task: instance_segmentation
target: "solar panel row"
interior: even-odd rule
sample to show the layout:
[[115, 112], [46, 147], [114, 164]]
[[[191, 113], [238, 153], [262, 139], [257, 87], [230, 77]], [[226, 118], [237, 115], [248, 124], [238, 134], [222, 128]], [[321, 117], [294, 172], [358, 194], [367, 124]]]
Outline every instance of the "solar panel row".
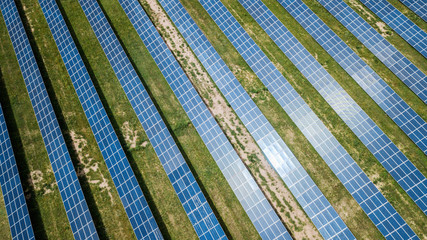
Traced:
[[101, 9], [97, 2], [92, 0], [79, 0], [81, 6], [105, 53], [129, 100], [140, 121], [176, 192], [196, 232], [201, 239], [226, 239], [226, 236], [202, 192], [178, 148], [155, 106], [130, 62]]
[[150, 210], [147, 202], [132, 170], [128, 160], [98, 95], [76, 46], [58, 7], [55, 0], [39, 0], [43, 12], [72, 82], [102, 154], [129, 219], [137, 239], [162, 239], [160, 231]]
[[427, 22], [427, 3], [426, 1], [412, 0], [400, 0], [400, 1], [425, 21]]
[[426, 122], [410, 107], [404, 102], [402, 98], [393, 91], [381, 77], [377, 74], [348, 46], [317, 16], [300, 0], [291, 1], [287, 0], [277, 0], [308, 32], [344, 69], [387, 114], [411, 139], [425, 153], [427, 153], [427, 144], [426, 139], [427, 135]]
[[412, 63], [383, 37], [377, 32], [353, 10], [344, 2], [340, 0], [316, 0], [321, 4], [360, 41], [382, 62], [400, 79], [425, 103], [427, 103], [427, 88], [425, 83], [427, 82], [427, 76]]
[[[416, 239], [417, 237], [413, 231], [384, 197], [361, 169], [334, 137], [320, 120], [297, 93], [273, 64], [245, 31], [242, 27], [220, 1], [210, 0], [199, 0], [209, 14], [250, 66], [280, 104], [292, 119], [342, 183], [385, 237], [389, 238], [400, 239]], [[344, 98], [341, 91], [335, 94], [340, 98]]]
[[392, 5], [388, 1], [384, 0], [359, 0], [375, 14], [379, 17], [389, 26], [420, 53], [427, 58], [427, 33], [425, 32], [418, 26]]
[[[372, 98], [395, 122], [413, 141], [419, 145], [421, 149], [427, 149], [426, 135], [427, 137], [426, 122], [402, 100], [376, 73], [317, 16], [300, 0], [291, 1], [287, 0], [278, 0], [281, 5], [300, 23], [321, 46], [335, 59]], [[380, 151], [372, 152], [380, 162], [386, 161], [386, 159], [402, 157], [398, 162], [407, 161], [407, 159], [397, 148], [393, 147], [388, 149], [388, 151]], [[422, 209], [426, 209], [426, 199], [417, 198], [415, 193], [410, 193], [411, 196]], [[410, 182], [406, 184], [403, 180], [402, 186], [407, 192], [410, 186], [416, 185]], [[416, 192], [425, 193], [425, 186], [423, 190], [415, 186]], [[360, 138], [365, 145], [369, 144], [366, 138]], [[410, 168], [415, 170], [415, 167]], [[397, 163], [395, 165], [401, 165]]]
[[19, 174], [14, 155], [5, 120], [2, 109], [0, 104], [0, 183], [9, 224], [12, 238], [14, 240], [23, 239], [35, 239], [27, 206], [26, 201]]
[[377, 74], [342, 40], [312, 11], [300, 0], [277, 0], [307, 31], [343, 68], [387, 114], [426, 154], [427, 148], [426, 138], [427, 133], [425, 121], [411, 108], [405, 103], [403, 99], [394, 92], [381, 77]]
[[197, 56], [239, 117], [245, 125], [258, 144], [273, 167], [280, 175], [284, 181], [313, 222], [324, 238], [329, 239], [335, 238], [344, 239], [354, 239], [353, 235], [339, 216], [283, 141], [232, 73], [182, 5], [178, 0], [159, 0], [163, 7]]
[[[419, 206], [425, 212], [427, 212], [427, 180], [423, 175], [369, 117], [321, 65], [289, 31], [271, 11], [259, 0], [239, 0], [248, 11], [286, 55], [339, 115], [347, 125], [373, 154], [386, 169]], [[427, 124], [418, 116], [420, 123], [417, 130], [420, 138], [418, 141], [427, 150]]]
[[1, 0], [0, 6], [18, 61], [36, 117], [47, 151], [68, 218], [75, 239], [98, 239], [97, 233], [73, 165], [58, 123], [51, 103], [28, 39], [15, 4], [13, 0]]
[[188, 78], [152, 23], [140, 4], [137, 0], [119, 0], [125, 12], [167, 81], [212, 155], [256, 228], [263, 239], [291, 238], [287, 231], [250, 174], [215, 120], [193, 86]]

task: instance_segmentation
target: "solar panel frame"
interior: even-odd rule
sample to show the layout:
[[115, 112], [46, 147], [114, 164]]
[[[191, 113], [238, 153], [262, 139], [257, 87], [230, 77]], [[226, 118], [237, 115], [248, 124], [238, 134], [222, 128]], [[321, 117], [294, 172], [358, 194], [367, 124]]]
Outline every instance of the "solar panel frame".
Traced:
[[425, 21], [427, 22], [427, 3], [426, 1], [410, 0], [398, 0], [415, 13], [421, 18]]
[[163, 238], [155, 220], [128, 160], [105, 110], [93, 83], [63, 18], [58, 6], [54, 0], [38, 0], [42, 10], [63, 61], [74, 87], [80, 102], [102, 154], [113, 181], [137, 239], [163, 239]]
[[11, 236], [13, 240], [22, 239], [35, 239], [30, 217], [23, 188], [21, 182], [12, 146], [7, 127], [2, 108], [0, 103], [0, 183], [1, 187], [8, 220], [11, 232]]
[[[198, 0], [202, 5], [233, 45], [291, 118], [338, 178], [362, 208], [368, 216], [386, 238], [399, 239], [418, 239], [417, 236], [375, 186], [357, 164], [345, 150], [298, 94], [237, 21], [220, 1], [208, 0]], [[336, 96], [342, 98], [342, 92], [338, 92]]]
[[316, 0], [324, 7], [365, 46], [387, 67], [420, 98], [423, 102], [427, 104], [427, 87], [425, 83], [427, 82], [427, 76], [410, 61], [383, 37], [377, 32], [361, 17], [343, 1], [337, 0]]
[[35, 58], [15, 4], [13, 0], [4, 0], [0, 2], [0, 6], [7, 28], [27, 89], [33, 108], [52, 167], [71, 228], [75, 239], [99, 239], [91, 216], [68, 151], [57, 120]]
[[[257, 142], [267, 159], [273, 167], [280, 175], [305, 211], [325, 239], [354, 239], [353, 235], [322, 193], [268, 121], [218, 54], [191, 17], [179, 1], [163, 0], [159, 0], [160, 3], [203, 65], [243, 123]], [[326, 221], [321, 221], [321, 219], [329, 219]]]
[[392, 5], [386, 0], [377, 0], [373, 1], [369, 0], [359, 0], [383, 21], [389, 26], [406, 41], [427, 59], [427, 33], [425, 32], [418, 26]]
[[[419, 170], [415, 166], [397, 147], [351, 97], [345, 91], [336, 81], [279, 20], [260, 0], [239, 0], [242, 4], [291, 61], [296, 66], [342, 119], [346, 124], [401, 186], [421, 209], [423, 212], [427, 213], [427, 180]], [[419, 137], [422, 139], [417, 140], [424, 149], [427, 150], [427, 124], [419, 116], [414, 122], [419, 125], [415, 130], [415, 137]], [[401, 112], [395, 107], [396, 115], [409, 115], [409, 113]], [[386, 101], [387, 98], [382, 96], [377, 98], [380, 101]], [[308, 22], [315, 23], [313, 15]], [[292, 9], [297, 10], [296, 4], [292, 4]], [[331, 43], [331, 38], [328, 38], [327, 43]], [[304, 10], [304, 16], [308, 16], [306, 12]], [[372, 84], [372, 82], [366, 82], [366, 84]], [[332, 46], [336, 48], [337, 44]], [[339, 93], [339, 98], [336, 93]], [[385, 96], [388, 95], [386, 91]]]
[[[97, 2], [92, 0], [78, 0], [116, 75], [149, 139], [173, 187], [199, 238], [204, 239], [225, 239], [227, 238], [223, 230], [214, 214], [182, 155], [150, 97], [144, 87], [136, 72]], [[186, 86], [182, 86], [180, 91], [187, 91]]]

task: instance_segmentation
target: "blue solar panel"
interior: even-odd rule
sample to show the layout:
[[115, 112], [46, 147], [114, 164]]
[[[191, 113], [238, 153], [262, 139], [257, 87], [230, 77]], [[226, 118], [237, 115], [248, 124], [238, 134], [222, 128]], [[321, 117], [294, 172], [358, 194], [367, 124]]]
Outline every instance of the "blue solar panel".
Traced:
[[65, 208], [75, 239], [98, 239], [97, 233], [73, 165], [63, 137], [51, 103], [29, 42], [15, 4], [13, 0], [1, 0], [0, 6], [22, 73], [36, 117], [47, 151], [57, 183]]
[[[130, 20], [174, 92], [198, 132], [226, 178], [254, 225], [260, 234], [264, 239], [291, 238], [289, 234], [253, 179], [239, 157], [202, 100], [179, 64], [161, 37], [137, 0], [119, 0]], [[185, 91], [181, 91], [184, 86]]]
[[134, 231], [138, 239], [162, 239], [161, 234], [146, 200], [134, 174], [127, 158], [99, 97], [75, 45], [71, 35], [56, 3], [55, 0], [39, 0], [42, 9], [60, 53], [74, 86], [93, 133], [100, 149], [124, 207]]
[[[418, 238], [412, 230], [379, 191], [362, 170], [345, 150], [328, 130], [326, 127], [297, 93], [278, 70], [220, 1], [210, 0], [200, 0], [201, 4], [207, 11], [219, 27], [224, 33], [276, 99], [336, 175], [385, 237], [397, 239], [407, 239]], [[335, 96], [341, 99], [345, 99], [342, 92], [337, 92]]]
[[385, 0], [377, 0], [373, 1], [367, 0], [359, 0], [379, 17], [397, 33], [412, 46], [425, 57], [427, 58], [427, 33], [425, 32], [419, 27], [391, 4]]
[[427, 22], [427, 1], [413, 0], [400, 0], [400, 1], [425, 21]]
[[[161, 117], [129, 60], [97, 2], [92, 0], [79, 0], [81, 6], [105, 53], [142, 125], [174, 188], [198, 236], [202, 239], [226, 239], [225, 234], [208, 203], [189, 168]], [[181, 90], [186, 92], [186, 86], [182, 86]]]
[[[272, 12], [259, 0], [240, 0], [243, 5], [281, 49], [332, 107], [355, 134], [375, 156], [378, 160], [418, 205], [425, 212], [427, 212], [427, 180], [423, 175], [369, 117], [345, 91], [288, 30]], [[418, 126], [413, 126], [415, 135], [423, 150], [427, 150], [427, 124], [413, 111], [412, 111], [418, 118], [414, 120], [414, 124], [418, 124]], [[388, 92], [384, 95], [372, 89], [369, 91], [382, 95], [377, 97], [378, 101], [387, 103]], [[410, 116], [406, 111], [400, 112], [395, 106], [396, 115]], [[327, 45], [335, 48], [340, 45], [329, 45], [332, 39], [328, 37]], [[297, 14], [302, 17], [309, 16], [304, 10], [304, 14]], [[368, 85], [373, 82], [367, 81], [363, 83], [372, 88], [374, 87]], [[293, 4], [291, 8], [296, 11], [296, 4]], [[311, 16], [309, 22], [313, 24], [312, 18]], [[315, 30], [326, 33], [320, 29]], [[389, 106], [384, 107], [387, 110]]]
[[320, 3], [357, 38], [381, 61], [399, 78], [425, 103], [427, 103], [427, 76], [404, 56], [382, 36], [377, 32], [353, 10], [344, 2], [339, 0], [316, 0]]
[[13, 240], [22, 239], [35, 239], [26, 202], [24, 193], [21, 182], [12, 147], [7, 128], [2, 109], [0, 104], [0, 183], [2, 191], [9, 223], [11, 234]]
[[324, 238], [329, 239], [333, 238], [344, 239], [354, 239], [353, 235], [298, 161], [241, 85], [190, 16], [178, 0], [159, 0], [163, 7], [197, 56], [239, 117], [252, 135], [273, 167], [280, 175], [320, 232]]

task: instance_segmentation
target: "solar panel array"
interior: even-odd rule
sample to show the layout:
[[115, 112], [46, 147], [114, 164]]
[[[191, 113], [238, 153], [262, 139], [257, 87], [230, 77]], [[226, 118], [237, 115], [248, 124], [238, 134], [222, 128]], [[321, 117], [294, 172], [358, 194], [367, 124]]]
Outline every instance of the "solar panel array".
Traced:
[[15, 4], [13, 0], [1, 0], [0, 6], [18, 61], [36, 117], [47, 151], [67, 215], [75, 239], [98, 239], [97, 233], [73, 165], [63, 137], [51, 103], [28, 39]]
[[102, 154], [129, 219], [137, 239], [162, 239], [162, 236], [146, 200], [135, 176], [128, 160], [98, 95], [76, 46], [58, 7], [55, 0], [39, 0], [39, 2], [59, 51], [64, 62], [77, 94]]
[[105, 53], [129, 100], [141, 123], [175, 190], [199, 238], [204, 239], [226, 239], [226, 236], [202, 192], [189, 168], [160, 115], [125, 53], [101, 9], [97, 2], [92, 0], [79, 0], [81, 6]]
[[353, 235], [322, 193], [268, 121], [218, 54], [191, 17], [178, 0], [159, 0], [161, 4], [190, 46], [217, 85], [232, 107], [256, 141], [272, 166], [277, 171], [324, 238], [329, 239], [335, 238], [342, 239], [354, 239]]
[[5, 120], [2, 109], [0, 104], [0, 183], [9, 224], [12, 238], [13, 240], [22, 239], [35, 239], [27, 206], [26, 201], [19, 174], [14, 155]]
[[348, 46], [312, 11], [300, 0], [277, 0], [308, 32], [343, 68], [387, 114], [419, 147], [425, 153], [427, 153], [427, 144], [426, 140], [427, 134], [426, 123], [400, 96], [395, 93], [393, 89], [389, 87], [385, 81], [371, 68]]
[[427, 33], [425, 32], [418, 26], [392, 5], [386, 0], [359, 0], [375, 14], [379, 17], [389, 26], [420, 53], [427, 58]]
[[414, 0], [398, 0], [401, 2], [405, 5], [420, 17], [425, 21], [427, 22], [427, 3], [426, 1]]
[[[345, 150], [287, 81], [279, 71], [250, 37], [236, 20], [220, 1], [208, 0], [199, 0], [208, 13], [257, 75], [321, 156], [342, 183], [385, 237], [397, 239], [416, 239], [417, 237], [413, 231], [368, 178], [362, 170]], [[344, 97], [343, 92], [337, 92], [336, 97], [343, 99]]]
[[202, 100], [179, 64], [161, 37], [137, 0], [119, 0], [128, 17], [164, 76], [192, 122], [232, 189], [253, 223], [260, 235], [264, 239], [276, 239], [280, 238], [291, 239], [290, 235], [248, 171], [217, 123]]
[[321, 4], [360, 41], [382, 62], [400, 79], [425, 103], [427, 103], [427, 88], [425, 84], [427, 81], [427, 76], [404, 56], [382, 36], [377, 32], [353, 10], [344, 2], [340, 0], [316, 0]]
[[[320, 64], [289, 31], [271, 11], [259, 0], [239, 0], [242, 4], [299, 70], [325, 99], [355, 134], [374, 155], [378, 160], [424, 212], [427, 213], [427, 180], [423, 175], [358, 105]], [[427, 150], [427, 124], [418, 116], [420, 123], [416, 130], [423, 150]]]

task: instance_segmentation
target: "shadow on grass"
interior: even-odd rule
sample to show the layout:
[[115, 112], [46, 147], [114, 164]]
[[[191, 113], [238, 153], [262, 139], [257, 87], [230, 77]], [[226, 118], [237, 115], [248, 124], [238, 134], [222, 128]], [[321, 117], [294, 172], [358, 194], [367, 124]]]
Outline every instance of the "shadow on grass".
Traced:
[[[17, 8], [25, 29], [36, 60], [51, 102], [62, 133], [76, 172], [79, 171], [78, 153], [73, 149], [73, 142], [71, 137], [69, 134], [69, 129], [64, 117], [63, 112], [59, 103], [52, 84], [52, 80], [50, 79], [46, 68], [43, 62], [42, 56], [34, 37], [31, 33], [30, 29], [31, 29], [20, 1], [16, 1]], [[86, 175], [79, 175], [79, 181], [87, 203], [97, 231], [100, 238], [104, 240], [108, 238], [103, 222], [91, 190]], [[35, 233], [37, 239], [46, 239], [46, 233], [44, 230], [44, 234]], [[42, 218], [36, 220], [42, 224]]]
[[[231, 234], [227, 227], [227, 226], [219, 214], [218, 210], [216, 209], [216, 205], [214, 204], [202, 182], [201, 182], [197, 172], [189, 160], [189, 158], [179, 142], [176, 136], [170, 127], [170, 125], [163, 113], [159, 110], [161, 109], [157, 103], [156, 100], [148, 87], [138, 69], [130, 54], [113, 25], [112, 26], [111, 21], [102, 5], [100, 3], [100, 6], [104, 13], [113, 30], [136, 72], [141, 81], [159, 113], [172, 137], [174, 141], [178, 147], [185, 160], [196, 180], [199, 186], [207, 200], [215, 215], [228, 238], [232, 239]], [[140, 44], [143, 44], [142, 39]]]
[[3, 94], [0, 94], [0, 99], [11, 142], [19, 173], [21, 181], [22, 186], [24, 190], [26, 201], [28, 208], [31, 221], [33, 227], [34, 233], [39, 239], [47, 239], [47, 235], [46, 231], [39, 208], [39, 205], [35, 197], [36, 194], [34, 190], [33, 186], [28, 180], [30, 173], [29, 167], [27, 163], [22, 141], [18, 128], [16, 118], [12, 110], [9, 94], [6, 87], [3, 77], [1, 67], [0, 70], [0, 92]]

